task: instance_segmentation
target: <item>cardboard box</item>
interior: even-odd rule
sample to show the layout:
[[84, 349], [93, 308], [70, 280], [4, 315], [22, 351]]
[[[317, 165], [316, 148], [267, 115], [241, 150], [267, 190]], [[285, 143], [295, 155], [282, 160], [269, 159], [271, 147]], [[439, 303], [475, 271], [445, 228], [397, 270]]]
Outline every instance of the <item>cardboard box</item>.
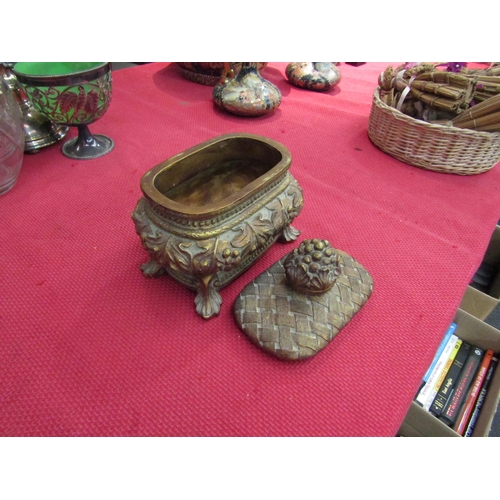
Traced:
[[[462, 437], [452, 429], [414, 402], [413, 401], [399, 430], [398, 435], [409, 437], [423, 436], [428, 437]], [[496, 353], [500, 353], [500, 331], [459, 308], [454, 320], [457, 324], [456, 335], [460, 338], [482, 349], [493, 349]], [[500, 398], [500, 366], [495, 372], [480, 414], [473, 432], [473, 437], [485, 437], [489, 435], [493, 419], [495, 415]]]
[[485, 320], [500, 302], [497, 298], [493, 297], [470, 286], [468, 286], [459, 307], [470, 314], [481, 320]]
[[459, 308], [482, 320], [486, 318], [500, 302], [500, 226], [496, 225], [483, 259], [484, 262], [496, 268], [496, 273], [492, 283], [485, 293], [472, 287], [468, 286]]

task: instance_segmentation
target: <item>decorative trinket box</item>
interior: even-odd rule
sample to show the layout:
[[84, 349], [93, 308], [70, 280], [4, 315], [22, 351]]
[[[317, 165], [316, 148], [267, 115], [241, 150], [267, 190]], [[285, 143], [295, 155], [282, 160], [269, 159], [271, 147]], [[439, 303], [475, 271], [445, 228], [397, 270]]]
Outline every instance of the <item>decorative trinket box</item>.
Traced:
[[285, 146], [269, 138], [243, 133], [235, 133], [218, 136], [187, 150], [159, 164], [144, 175], [141, 180], [142, 195], [132, 216], [143, 246], [148, 251], [150, 260], [141, 267], [146, 276], [155, 276], [166, 273], [186, 286], [197, 291], [195, 301], [197, 313], [206, 319], [219, 313], [222, 299], [218, 291], [241, 274], [278, 239], [287, 242], [295, 240], [300, 232], [290, 225], [303, 207], [303, 191], [290, 172], [291, 154]]

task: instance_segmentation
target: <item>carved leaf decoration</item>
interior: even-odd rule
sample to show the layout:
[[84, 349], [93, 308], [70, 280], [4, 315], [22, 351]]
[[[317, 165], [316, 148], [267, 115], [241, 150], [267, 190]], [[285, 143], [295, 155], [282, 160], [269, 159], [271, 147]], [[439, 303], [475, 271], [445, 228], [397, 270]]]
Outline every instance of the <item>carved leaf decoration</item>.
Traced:
[[145, 199], [141, 198], [138, 203], [133, 213], [132, 214], [132, 218], [135, 224], [136, 228], [136, 232], [140, 235], [143, 233], [147, 232], [148, 226], [148, 220], [145, 214], [144, 207], [144, 200]]
[[279, 198], [272, 203], [280, 204], [279, 205], [278, 209], [273, 213], [271, 218], [274, 226], [276, 230], [279, 230], [290, 223], [289, 209], [292, 205], [292, 201], [288, 196], [283, 198]]
[[299, 213], [303, 205], [303, 194], [301, 189], [296, 182], [290, 184], [287, 194], [292, 197], [292, 203], [294, 210], [296, 216]]
[[267, 205], [267, 208], [272, 211], [271, 220], [275, 231], [278, 231], [284, 227], [285, 223], [285, 218], [283, 202], [280, 198], [277, 198]]
[[137, 232], [140, 236], [142, 241], [148, 245], [148, 246], [155, 245], [161, 242], [162, 238], [162, 234], [157, 229], [150, 225], [145, 224], [142, 219], [135, 219]]
[[160, 231], [159, 230], [155, 230], [155, 231], [148, 234], [143, 235], [143, 238], [147, 244], [147, 245], [151, 250], [154, 246], [155, 247], [164, 243], [165, 237], [166, 235]]
[[151, 251], [157, 246], [164, 243], [167, 239], [167, 235], [161, 231], [160, 231], [158, 227], [151, 223], [144, 210], [145, 202], [142, 197], [132, 215], [136, 228], [136, 232], [141, 238], [141, 240], [145, 248]]
[[214, 256], [214, 252], [216, 240], [205, 240], [197, 242], [197, 246], [205, 251], [200, 252], [193, 256], [192, 263], [195, 271], [201, 274], [211, 274], [217, 271], [217, 262]]
[[235, 229], [242, 232], [231, 241], [232, 245], [238, 248], [242, 248], [247, 246], [257, 248], [265, 244], [269, 237], [274, 234], [274, 227], [270, 220], [262, 220], [262, 215], [260, 215], [250, 223], [244, 222], [242, 226]]
[[171, 238], [167, 243], [165, 247], [165, 255], [172, 269], [178, 271], [180, 270], [189, 271], [191, 267], [191, 262], [192, 258], [189, 249], [193, 244], [192, 242], [181, 242], [176, 245]]
[[301, 210], [303, 203], [303, 198], [302, 191], [296, 182], [292, 182], [286, 191], [285, 194], [274, 200], [266, 207], [273, 212], [271, 218], [274, 227], [277, 231], [291, 223]]
[[282, 203], [280, 199], [278, 198], [276, 198], [272, 200], [267, 206], [268, 209], [274, 211], [278, 211], [278, 212], [282, 210]]
[[[217, 263], [214, 257], [214, 250], [215, 242], [209, 240], [201, 241], [196, 243], [192, 242], [180, 242], [174, 238], [170, 238], [165, 246], [165, 256], [171, 268], [177, 271], [185, 271], [191, 274], [193, 272], [205, 275], [213, 273], [217, 270]], [[196, 252], [199, 248], [203, 251]]]

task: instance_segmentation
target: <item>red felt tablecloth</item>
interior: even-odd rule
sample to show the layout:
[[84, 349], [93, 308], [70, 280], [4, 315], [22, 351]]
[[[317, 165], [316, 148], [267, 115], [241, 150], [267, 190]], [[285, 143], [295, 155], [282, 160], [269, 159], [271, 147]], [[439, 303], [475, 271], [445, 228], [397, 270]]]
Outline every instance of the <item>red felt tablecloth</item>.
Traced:
[[[211, 97], [212, 88], [184, 80], [175, 64], [155, 63], [114, 72], [112, 103], [106, 115], [90, 127], [93, 132], [111, 135], [117, 145], [111, 154], [92, 161], [72, 161], [61, 154], [59, 144], [25, 157], [18, 184], [0, 199], [0, 434], [6, 436], [394, 436], [447, 327], [452, 320], [469, 281], [480, 262], [500, 214], [499, 166], [481, 175], [464, 177], [421, 170], [389, 157], [372, 145], [367, 136], [368, 117], [378, 76], [388, 63], [370, 63], [357, 67], [341, 64], [342, 80], [335, 90], [323, 94], [289, 86], [284, 75], [285, 63], [269, 63], [261, 74], [280, 88], [284, 99], [273, 115], [257, 118], [235, 117], [215, 107]], [[138, 268], [147, 259], [130, 216], [141, 194], [140, 177], [161, 161], [214, 136], [236, 131], [265, 135], [284, 144], [292, 153], [291, 171], [304, 190], [304, 208], [293, 225], [302, 231], [300, 239], [322, 237], [358, 260], [374, 278], [374, 293], [365, 306], [325, 350], [305, 362], [279, 361], [256, 348], [236, 326], [231, 310], [235, 298], [246, 284], [299, 243], [273, 245], [248, 271], [220, 292], [224, 301], [220, 316], [207, 321], [195, 315], [193, 293], [167, 276], [147, 280]]]

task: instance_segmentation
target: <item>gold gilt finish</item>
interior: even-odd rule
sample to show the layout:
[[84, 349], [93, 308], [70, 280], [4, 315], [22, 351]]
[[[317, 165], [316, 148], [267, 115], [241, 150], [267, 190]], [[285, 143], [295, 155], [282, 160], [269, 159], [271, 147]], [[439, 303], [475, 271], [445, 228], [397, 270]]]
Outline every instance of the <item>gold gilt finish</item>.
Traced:
[[290, 225], [303, 207], [302, 190], [289, 171], [291, 160], [290, 152], [281, 144], [268, 138], [250, 134], [236, 133], [219, 136], [187, 150], [163, 162], [145, 174], [141, 180], [142, 195], [132, 216], [143, 246], [149, 253], [150, 261], [140, 267], [146, 276], [156, 276], [167, 273], [186, 286], [198, 292], [195, 301], [197, 314], [208, 319], [219, 313], [222, 300], [218, 290], [232, 281], [243, 272], [277, 239], [286, 242], [295, 240], [300, 232]]

